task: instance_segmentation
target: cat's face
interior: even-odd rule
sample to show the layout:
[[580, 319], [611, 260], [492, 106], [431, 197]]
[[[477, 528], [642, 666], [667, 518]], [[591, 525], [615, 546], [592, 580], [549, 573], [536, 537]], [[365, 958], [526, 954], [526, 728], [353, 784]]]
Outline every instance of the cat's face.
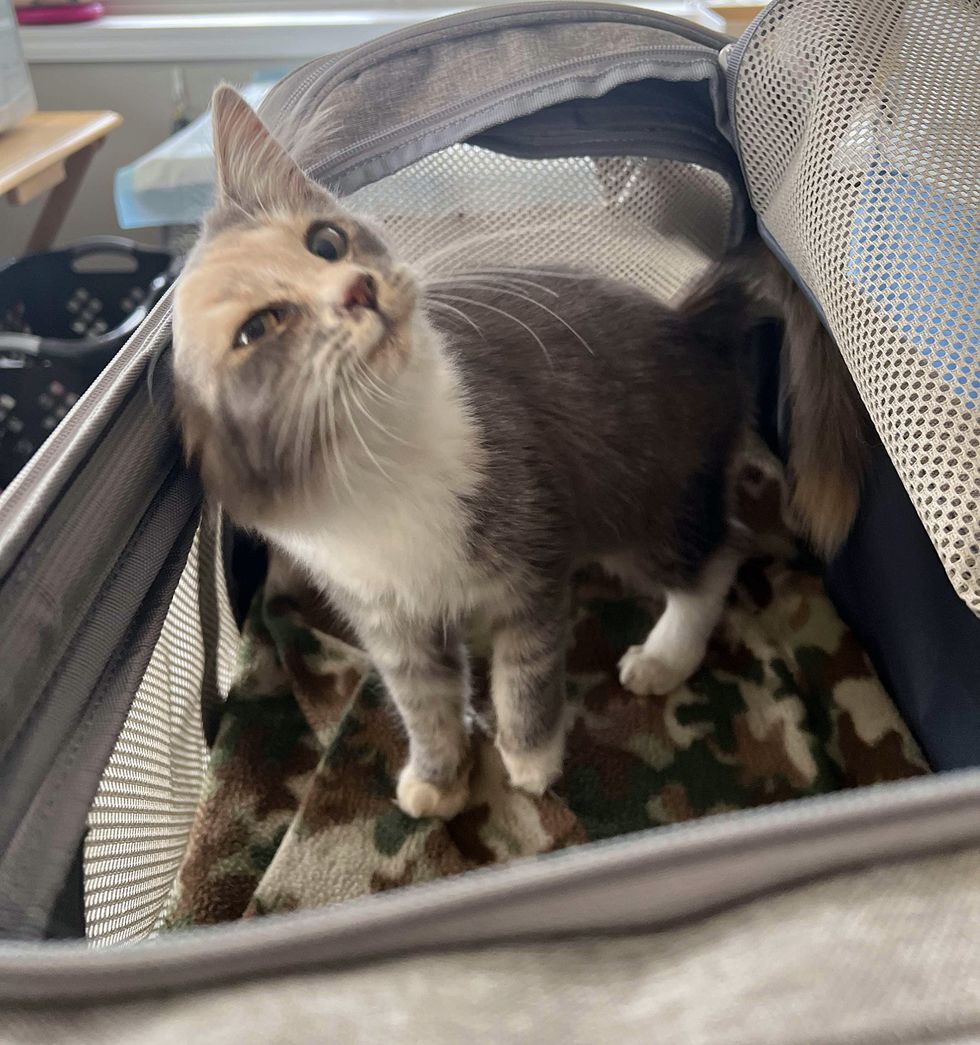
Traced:
[[350, 404], [363, 401], [363, 388], [387, 385], [410, 360], [417, 291], [409, 270], [392, 259], [379, 233], [344, 210], [330, 194], [307, 179], [266, 131], [251, 109], [230, 88], [217, 91], [213, 105], [219, 193], [175, 292], [174, 347], [177, 405], [188, 453], [198, 461], [208, 487], [229, 507], [274, 503], [328, 478], [331, 466], [351, 434]]

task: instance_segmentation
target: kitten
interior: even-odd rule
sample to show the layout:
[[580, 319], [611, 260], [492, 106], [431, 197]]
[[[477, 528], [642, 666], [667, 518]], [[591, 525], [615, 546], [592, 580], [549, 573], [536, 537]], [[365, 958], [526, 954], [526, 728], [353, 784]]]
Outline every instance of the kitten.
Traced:
[[[386, 684], [409, 733], [409, 758], [397, 784], [397, 802], [408, 815], [452, 817], [467, 801], [469, 746], [464, 720], [470, 684], [462, 623], [478, 613], [493, 633], [491, 693], [497, 721], [497, 745], [514, 786], [540, 794], [560, 776], [565, 739], [563, 666], [571, 572], [584, 559], [596, 559], [646, 592], [665, 592], [666, 609], [643, 645], [624, 652], [622, 683], [639, 694], [667, 694], [698, 669], [740, 560], [736, 536], [728, 520], [729, 469], [751, 419], [743, 342], [753, 315], [739, 279], [720, 269], [674, 311], [628, 285], [574, 272], [469, 278], [462, 293], [421, 289], [408, 266], [391, 256], [381, 233], [307, 178], [234, 90], [219, 87], [213, 105], [219, 195], [177, 288], [174, 319], [176, 402], [188, 454], [197, 461], [207, 490], [239, 524], [255, 529], [299, 565], [351, 623]], [[460, 296], [470, 301], [465, 315], [452, 304]]]

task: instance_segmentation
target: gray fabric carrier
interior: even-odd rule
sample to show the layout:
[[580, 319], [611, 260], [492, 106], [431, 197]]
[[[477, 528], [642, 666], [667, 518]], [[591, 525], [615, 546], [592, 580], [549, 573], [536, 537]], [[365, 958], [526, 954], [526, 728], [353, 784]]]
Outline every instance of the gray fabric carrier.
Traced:
[[[210, 1041], [320, 1041], [310, 1028], [333, 1026], [339, 1039], [452, 1041], [475, 1030], [504, 1041], [539, 1040], [801, 1041], [974, 1040], [980, 1026], [977, 978], [964, 972], [980, 940], [980, 771], [974, 769], [681, 825], [315, 911], [146, 940], [158, 923], [186, 841], [206, 762], [205, 721], [231, 679], [237, 633], [229, 612], [219, 521], [203, 513], [199, 480], [183, 465], [171, 417], [167, 296], [0, 501], [0, 938], [0, 1042], [163, 1041], [198, 1033]], [[290, 73], [267, 98], [261, 115], [280, 130], [329, 105], [337, 121], [322, 154], [298, 157], [314, 177], [384, 220], [409, 257], [445, 243], [432, 263], [447, 274], [463, 263], [459, 241], [494, 230], [486, 259], [510, 263], [584, 262], [670, 299], [760, 218], [762, 231], [811, 295], [840, 343], [893, 465], [939, 553], [923, 568], [952, 579], [956, 609], [975, 623], [970, 543], [977, 464], [962, 448], [977, 435], [967, 376], [912, 357], [918, 335], [936, 337], [936, 316], [889, 313], [891, 295], [918, 291], [915, 251], [973, 300], [976, 258], [957, 261], [923, 246], [931, 222], [964, 223], [980, 206], [967, 129], [903, 121], [903, 105], [923, 108], [922, 29], [980, 35], [980, 11], [968, 0], [851, 4], [844, 0], [775, 0], [738, 42], [668, 17], [602, 3], [517, 4], [426, 23]], [[894, 422], [894, 378], [875, 369], [883, 358], [905, 370], [915, 410], [947, 410], [948, 490], [923, 493], [917, 451]], [[891, 687], [938, 768], [943, 765], [941, 731], [915, 717], [918, 679], [902, 674]], [[896, 209], [926, 222], [926, 231], [877, 247], [865, 224]], [[949, 711], [970, 735], [978, 694], [965, 673], [952, 679]], [[941, 65], [925, 70], [964, 105], [976, 96], [976, 79]], [[942, 201], [921, 189], [932, 169], [953, 162], [960, 175]], [[931, 497], [946, 497], [945, 512], [966, 540], [937, 528]], [[949, 672], [976, 658], [975, 647], [944, 652]], [[955, 764], [980, 764], [978, 739]], [[850, 549], [851, 584], [862, 577], [862, 558]], [[874, 967], [874, 994], [853, 985]], [[81, 932], [89, 941], [55, 942], [50, 937]], [[548, 999], [534, 1021], [535, 988]], [[977, 313], [963, 343], [977, 342]]]

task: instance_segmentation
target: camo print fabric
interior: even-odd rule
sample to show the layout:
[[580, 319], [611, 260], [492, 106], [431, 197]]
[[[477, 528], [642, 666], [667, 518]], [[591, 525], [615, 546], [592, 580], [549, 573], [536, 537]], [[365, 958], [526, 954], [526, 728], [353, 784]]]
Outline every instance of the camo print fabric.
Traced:
[[665, 698], [640, 698], [620, 688], [615, 667], [624, 649], [644, 639], [659, 608], [627, 595], [596, 571], [585, 571], [577, 578], [573, 633], [568, 654], [568, 689], [575, 711], [564, 776], [551, 793], [536, 799], [510, 789], [488, 734], [485, 647], [475, 635], [475, 764], [470, 807], [450, 822], [413, 821], [393, 805], [394, 781], [407, 751], [403, 731], [368, 661], [308, 591], [296, 590], [257, 597], [246, 625], [239, 674], [224, 710], [197, 819], [169, 908], [168, 927], [197, 925], [326, 904], [492, 864], [716, 813], [926, 773], [926, 763], [852, 634], [833, 611], [815, 563], [802, 552], [787, 526], [782, 476], [771, 456], [753, 448], [739, 474], [739, 517], [753, 532], [754, 554], [744, 565], [704, 666], [687, 684]]

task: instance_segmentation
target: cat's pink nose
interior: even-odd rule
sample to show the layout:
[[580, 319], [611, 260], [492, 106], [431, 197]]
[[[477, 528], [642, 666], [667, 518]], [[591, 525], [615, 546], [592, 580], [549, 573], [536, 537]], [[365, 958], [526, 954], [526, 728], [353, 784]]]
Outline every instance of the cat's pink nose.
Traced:
[[361, 273], [354, 278], [345, 291], [343, 299], [343, 307], [350, 309], [357, 306], [373, 309], [377, 309], [377, 287], [375, 279], [369, 274]]

